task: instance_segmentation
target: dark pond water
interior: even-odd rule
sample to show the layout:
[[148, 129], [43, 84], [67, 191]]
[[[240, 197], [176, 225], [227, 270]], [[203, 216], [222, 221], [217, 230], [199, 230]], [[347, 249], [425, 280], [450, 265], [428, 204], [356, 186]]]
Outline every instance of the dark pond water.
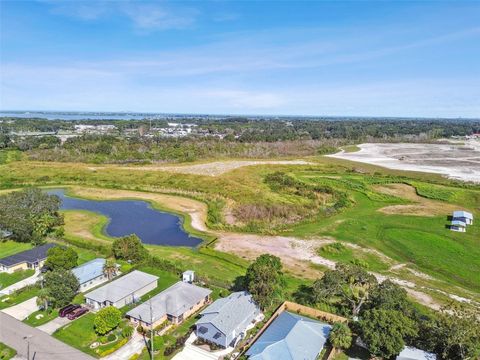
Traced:
[[54, 194], [60, 197], [62, 201], [61, 210], [86, 210], [98, 213], [107, 216], [110, 220], [105, 229], [106, 234], [113, 237], [120, 237], [132, 234], [136, 234], [141, 239], [143, 243], [149, 244], [175, 246], [183, 246], [194, 247], [200, 244], [203, 240], [191, 236], [183, 229], [181, 220], [178, 216], [156, 210], [152, 208], [148, 202], [132, 200], [115, 200], [99, 201], [76, 198], [66, 196], [63, 189], [48, 190], [48, 194]]

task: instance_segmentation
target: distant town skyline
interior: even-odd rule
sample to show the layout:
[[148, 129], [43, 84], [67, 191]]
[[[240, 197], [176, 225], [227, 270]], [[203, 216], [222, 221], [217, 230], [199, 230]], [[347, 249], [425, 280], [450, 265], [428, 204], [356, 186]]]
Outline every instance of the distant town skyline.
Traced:
[[262, 2], [208, 1], [204, 2], [134, 1], [1, 1], [0, 6], [0, 110], [134, 112], [194, 114], [342, 116], [476, 118], [480, 117], [480, 3], [456, 1], [406, 2], [322, 2]]

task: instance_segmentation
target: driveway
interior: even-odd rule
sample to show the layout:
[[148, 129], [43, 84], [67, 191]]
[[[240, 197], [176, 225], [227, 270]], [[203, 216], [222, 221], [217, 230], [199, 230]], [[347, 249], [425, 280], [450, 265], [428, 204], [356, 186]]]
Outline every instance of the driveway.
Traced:
[[[27, 358], [27, 339], [30, 344], [30, 359], [41, 360], [95, 360], [86, 354], [61, 342], [60, 341], [37, 329], [29, 326], [4, 313], [0, 312], [0, 342], [1, 342], [15, 349], [18, 353], [17, 357], [23, 360]], [[28, 336], [28, 339], [23, 338]]]
[[2, 295], [6, 295], [10, 294], [15, 291], [22, 288], [36, 283], [39, 277], [40, 273], [41, 272], [37, 269], [33, 275], [9, 286], [0, 290], [0, 296]]
[[58, 317], [42, 325], [37, 327], [37, 329], [38, 329], [45, 332], [50, 335], [54, 333], [56, 330], [70, 322], [67, 317]]
[[231, 353], [235, 349], [229, 348], [213, 352], [210, 352], [193, 345], [193, 343], [197, 338], [196, 334], [192, 333], [186, 341], [184, 349], [179, 353], [172, 358], [172, 360], [217, 360]]
[[39, 309], [37, 304], [36, 302], [37, 298], [36, 296], [32, 298], [25, 301], [21, 303], [2, 310], [2, 312], [11, 316], [18, 320], [22, 321], [26, 318], [32, 313], [38, 310]]
[[146, 344], [143, 335], [140, 335], [136, 330], [133, 335], [129, 342], [128, 342], [118, 350], [111, 354], [107, 356], [102, 358], [102, 360], [111, 360], [130, 359], [134, 354], [141, 353]]

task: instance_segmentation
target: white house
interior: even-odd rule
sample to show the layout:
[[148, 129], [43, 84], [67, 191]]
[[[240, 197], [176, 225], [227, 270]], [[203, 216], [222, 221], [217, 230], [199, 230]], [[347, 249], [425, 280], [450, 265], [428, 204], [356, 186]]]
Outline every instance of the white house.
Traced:
[[85, 294], [85, 298], [86, 304], [96, 310], [108, 306], [113, 306], [119, 308], [132, 303], [136, 302], [144, 295], [157, 287], [158, 276], [149, 274], [136, 270], [135, 270], [105, 285]]
[[247, 329], [250, 324], [254, 323], [261, 313], [260, 309], [248, 292], [235, 292], [225, 298], [221, 298], [217, 300], [200, 313], [201, 317], [196, 323], [196, 335], [207, 342], [214, 343], [224, 348], [231, 346], [235, 346], [241, 338], [245, 336]]
[[105, 282], [108, 281], [108, 278], [104, 271], [106, 260], [102, 258], [97, 258], [88, 262], [76, 267], [72, 269], [72, 273], [76, 276], [80, 284], [79, 291], [84, 292]]
[[473, 214], [469, 212], [465, 211], [454, 211], [452, 220], [454, 221], [457, 220], [461, 221], [467, 224], [468, 225], [472, 225], [473, 223]]

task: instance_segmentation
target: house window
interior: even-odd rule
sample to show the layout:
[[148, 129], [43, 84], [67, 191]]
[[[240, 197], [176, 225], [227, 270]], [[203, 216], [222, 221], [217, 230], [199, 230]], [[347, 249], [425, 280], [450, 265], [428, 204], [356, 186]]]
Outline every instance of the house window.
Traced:
[[214, 336], [213, 338], [217, 340], [218, 339], [221, 337], [221, 333], [217, 332]]
[[201, 326], [196, 330], [201, 334], [206, 334], [208, 332], [208, 328], [204, 327], [205, 326]]

